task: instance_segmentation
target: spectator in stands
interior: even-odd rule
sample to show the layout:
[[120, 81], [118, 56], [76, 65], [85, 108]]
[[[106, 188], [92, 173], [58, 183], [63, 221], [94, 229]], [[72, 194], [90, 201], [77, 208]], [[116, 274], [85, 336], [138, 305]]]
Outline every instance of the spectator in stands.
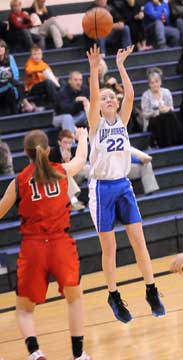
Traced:
[[[181, 54], [176, 67], [176, 73], [180, 75], [181, 75], [181, 76], [183, 80], [183, 47], [181, 53]], [[182, 93], [182, 98], [180, 106], [180, 116], [179, 116], [182, 128], [182, 132], [183, 130], [183, 91]], [[183, 90], [183, 88], [181, 89]]]
[[65, 37], [71, 40], [73, 39], [73, 35], [67, 30], [63, 29], [61, 22], [58, 17], [53, 16], [52, 11], [45, 5], [46, 1], [47, 0], [34, 0], [34, 1], [31, 8], [30, 9], [30, 13], [33, 14], [37, 14], [41, 22], [41, 24], [39, 27], [39, 34], [43, 35], [44, 41], [49, 36], [52, 38], [55, 48], [61, 48], [63, 45], [63, 38]]
[[0, 21], [0, 38], [6, 41], [7, 41], [7, 37], [9, 28], [9, 25], [7, 21]]
[[178, 62], [176, 66], [176, 73], [182, 75], [183, 77], [183, 47], [181, 53], [181, 54], [179, 58]]
[[48, 103], [47, 107], [56, 107], [57, 101], [57, 91], [61, 85], [51, 69], [48, 64], [43, 61], [43, 55], [42, 50], [38, 45], [34, 45], [31, 50], [31, 54], [25, 65], [25, 83], [26, 89], [30, 95], [35, 96], [45, 95]]
[[131, 35], [132, 39], [132, 43], [136, 45], [136, 49], [140, 51], [148, 50], [152, 49], [152, 45], [147, 45], [146, 42], [144, 26], [143, 19], [144, 21], [144, 8], [142, 5], [142, 1], [138, 0], [124, 0], [122, 1], [110, 0], [110, 4], [115, 7], [116, 10], [121, 14], [122, 14], [126, 24], [130, 27]]
[[[90, 9], [97, 6], [105, 8], [110, 12], [113, 18], [113, 27], [112, 31], [106, 38], [100, 39], [99, 40], [99, 44], [101, 52], [101, 53], [104, 57], [106, 52], [106, 47], [110, 48], [110, 50], [112, 50], [116, 51], [116, 49], [121, 48], [125, 48], [130, 45], [132, 44], [130, 31], [129, 26], [125, 24], [123, 14], [119, 14], [115, 9], [114, 7], [110, 6], [107, 5], [108, 1], [106, 0], [95, 0], [91, 7], [88, 9]], [[88, 49], [93, 45], [94, 41], [93, 41], [86, 36], [85, 35], [86, 43], [86, 48]]]
[[148, 130], [152, 132], [153, 142], [154, 140], [154, 145], [161, 147], [171, 146], [180, 144], [182, 140], [181, 127], [179, 122], [174, 112], [173, 101], [172, 96], [169, 90], [165, 88], [161, 87], [162, 79], [162, 73], [160, 69], [156, 68], [151, 68], [153, 69], [149, 69], [148, 74], [149, 90], [147, 90], [143, 93], [141, 101], [141, 105], [143, 116], [143, 129], [144, 131]]
[[142, 186], [143, 184], [144, 194], [149, 195], [158, 190], [159, 190], [159, 186], [155, 177], [153, 170], [151, 161], [152, 157], [145, 153], [131, 146], [131, 168], [130, 172], [128, 176], [131, 180], [141, 178]]
[[83, 77], [81, 72], [73, 70], [75, 71], [70, 72], [68, 82], [58, 93], [57, 102], [57, 116], [54, 117], [53, 122], [54, 127], [61, 127], [62, 129], [66, 129], [70, 130], [73, 135], [74, 133], [75, 126], [87, 126], [87, 118], [86, 114], [88, 107], [89, 103], [88, 99], [89, 93], [88, 87], [83, 85]]
[[[50, 161], [56, 162], [59, 163], [66, 163], [70, 161], [72, 157], [71, 150], [71, 148], [73, 144], [73, 134], [68, 130], [63, 130], [59, 132], [58, 137], [58, 144], [52, 148], [51, 148], [49, 156]], [[68, 195], [70, 199], [72, 206], [72, 210], [83, 210], [85, 207], [83, 203], [78, 200], [77, 196], [80, 192], [81, 191], [74, 178], [69, 176], [68, 179]]]
[[175, 26], [179, 29], [180, 33], [181, 44], [183, 45], [183, 0], [170, 0], [169, 2], [171, 13], [171, 17], [173, 22]]
[[30, 50], [34, 43], [34, 41], [38, 42], [40, 46], [43, 46], [43, 39], [41, 35], [32, 33], [31, 30], [33, 26], [31, 19], [29, 15], [29, 14], [22, 10], [22, 4], [20, 0], [11, 0], [10, 4], [11, 10], [10, 14], [9, 15], [9, 21], [11, 37], [11, 40], [14, 41], [21, 43], [25, 49], [26, 50]]
[[7, 113], [11, 114], [15, 114], [19, 112], [20, 104], [20, 94], [17, 86], [19, 78], [19, 72], [14, 57], [11, 55], [9, 53], [8, 47], [5, 41], [0, 39], [0, 104], [3, 106], [3, 110], [6, 108]]
[[9, 147], [7, 143], [0, 140], [0, 175], [5, 175], [14, 174], [13, 164], [12, 157]]
[[158, 48], [163, 48], [167, 47], [167, 44], [172, 47], [179, 45], [180, 41], [180, 35], [178, 29], [170, 25], [170, 13], [169, 4], [163, 0], [150, 0], [145, 3], [144, 8], [144, 12], [145, 16], [144, 19], [145, 29], [147, 36], [151, 38], [155, 43], [154, 45]]

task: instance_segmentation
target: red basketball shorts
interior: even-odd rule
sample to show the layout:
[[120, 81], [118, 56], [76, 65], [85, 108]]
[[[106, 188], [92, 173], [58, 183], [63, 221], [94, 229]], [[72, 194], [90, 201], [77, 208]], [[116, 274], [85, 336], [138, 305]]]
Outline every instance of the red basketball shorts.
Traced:
[[45, 301], [49, 281], [48, 280], [49, 274], [53, 275], [57, 281], [59, 286], [59, 291], [63, 294], [64, 287], [68, 287], [77, 286], [80, 281], [80, 269], [77, 249], [75, 241], [67, 232], [53, 237], [50, 236], [46, 239], [36, 239], [24, 238], [22, 241], [21, 248], [17, 262], [17, 295], [24, 297], [28, 297], [33, 303], [41, 303]]

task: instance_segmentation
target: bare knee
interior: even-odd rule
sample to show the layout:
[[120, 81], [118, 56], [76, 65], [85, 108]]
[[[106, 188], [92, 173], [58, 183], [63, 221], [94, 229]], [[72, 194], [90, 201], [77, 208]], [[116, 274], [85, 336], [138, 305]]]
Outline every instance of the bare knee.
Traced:
[[137, 223], [129, 225], [126, 226], [126, 230], [130, 243], [132, 247], [138, 250], [142, 250], [147, 247], [146, 246], [144, 235], [141, 223]]
[[81, 300], [82, 296], [82, 291], [80, 286], [75, 286], [73, 287], [65, 287], [64, 289], [64, 293], [67, 303], [70, 304], [78, 300]]
[[16, 311], [18, 312], [22, 312], [31, 313], [33, 312], [35, 307], [35, 303], [31, 302], [28, 298], [23, 297], [19, 297], [19, 295], [16, 300]]
[[102, 256], [108, 260], [109, 262], [114, 260], [113, 259], [116, 257], [116, 243], [115, 236], [113, 232], [109, 232], [111, 233], [101, 233], [99, 234], [100, 242], [102, 249]]

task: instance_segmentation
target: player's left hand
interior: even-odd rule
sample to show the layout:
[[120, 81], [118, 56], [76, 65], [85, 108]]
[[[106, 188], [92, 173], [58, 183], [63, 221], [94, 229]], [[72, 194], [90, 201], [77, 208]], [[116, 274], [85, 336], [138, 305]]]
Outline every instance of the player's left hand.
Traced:
[[75, 128], [75, 139], [78, 140], [79, 140], [80, 137], [87, 137], [88, 135], [88, 133], [87, 128], [79, 127], [81, 128], [77, 127], [79, 128]]
[[99, 65], [101, 61], [100, 47], [99, 49], [96, 44], [94, 44], [93, 49], [91, 46], [90, 51], [87, 51], [87, 54], [86, 52], [89, 62], [91, 68], [99, 68]]
[[183, 253], [180, 254], [179, 253], [171, 264], [170, 269], [171, 272], [179, 272], [181, 275], [183, 268]]
[[119, 68], [124, 62], [129, 55], [133, 52], [134, 46], [135, 45], [130, 45], [132, 46], [129, 46], [125, 49], [119, 49], [116, 56], [116, 63], [118, 67]]

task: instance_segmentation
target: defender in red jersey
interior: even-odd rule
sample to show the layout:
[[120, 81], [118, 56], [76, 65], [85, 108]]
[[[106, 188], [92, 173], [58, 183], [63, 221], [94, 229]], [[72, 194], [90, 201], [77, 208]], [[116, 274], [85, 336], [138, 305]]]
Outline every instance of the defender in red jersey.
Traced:
[[48, 286], [48, 275], [51, 274], [55, 277], [58, 283], [60, 292], [65, 295], [68, 306], [68, 312], [72, 346], [73, 359], [90, 360], [90, 358], [83, 350], [83, 322], [82, 293], [80, 285], [80, 272], [78, 255], [75, 240], [69, 235], [68, 230], [70, 226], [70, 204], [67, 192], [67, 175], [73, 176], [82, 168], [85, 163], [87, 155], [87, 134], [86, 130], [81, 128], [77, 130], [78, 146], [75, 157], [70, 162], [63, 164], [51, 163], [48, 158], [49, 152], [48, 139], [46, 135], [43, 131], [37, 130], [32, 131], [27, 134], [24, 140], [24, 149], [30, 160], [30, 164], [9, 185], [4, 196], [0, 202], [0, 219], [4, 216], [17, 200], [18, 202], [18, 212], [21, 220], [20, 231], [22, 237], [21, 248], [17, 262], [17, 302], [16, 307], [17, 321], [21, 332], [24, 337], [29, 353], [29, 360], [46, 360], [45, 356], [39, 349], [35, 331], [33, 313], [35, 304], [44, 302]]

